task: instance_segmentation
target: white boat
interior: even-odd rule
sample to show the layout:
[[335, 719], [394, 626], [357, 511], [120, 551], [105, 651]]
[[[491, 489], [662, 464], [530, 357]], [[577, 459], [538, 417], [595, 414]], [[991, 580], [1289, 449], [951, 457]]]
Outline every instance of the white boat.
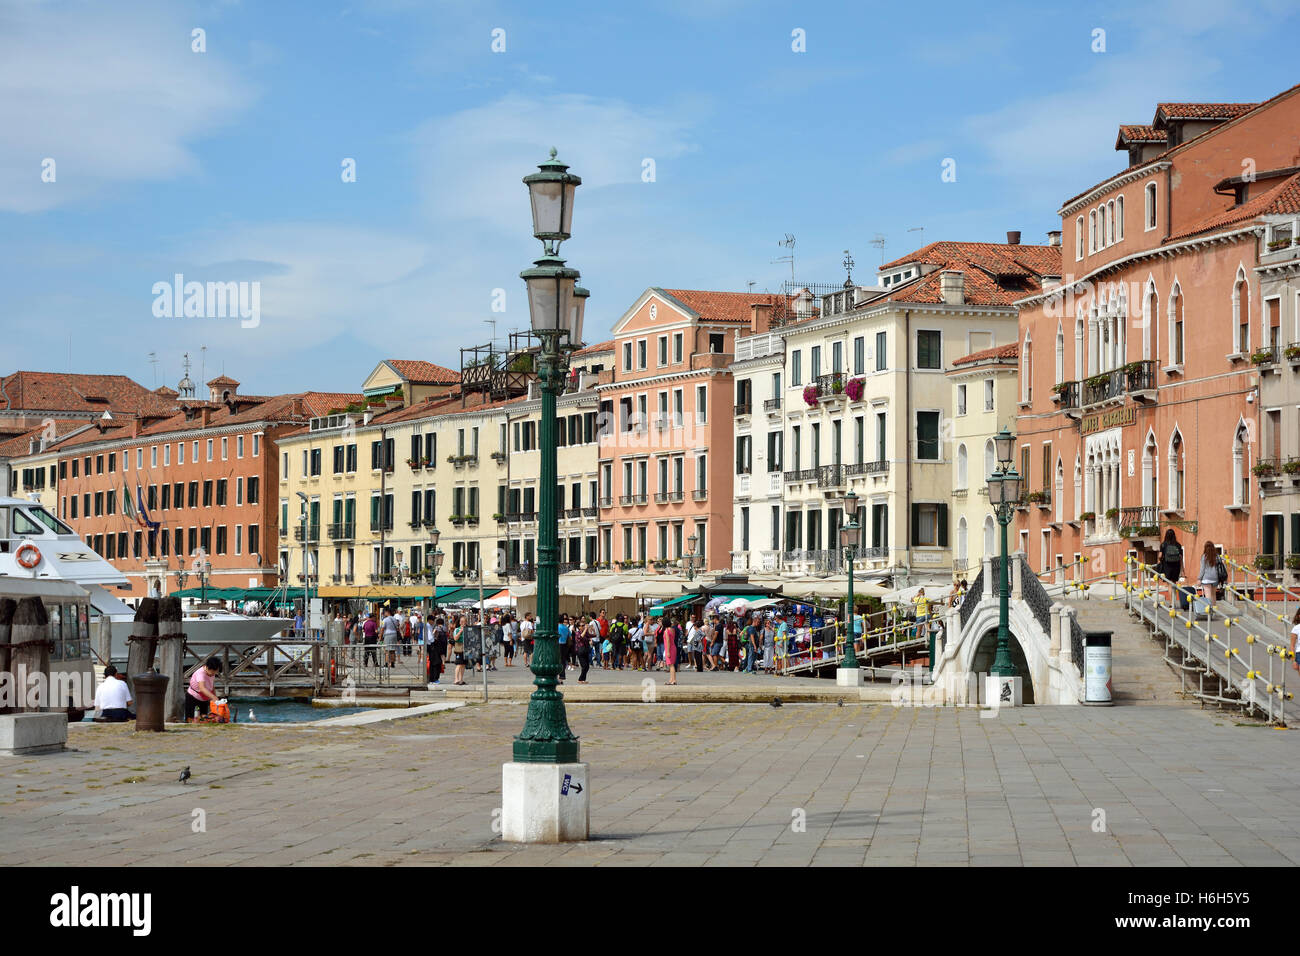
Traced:
[[[37, 503], [17, 498], [0, 497], [0, 577], [36, 580], [59, 580], [77, 583], [89, 593], [93, 617], [104, 616], [111, 622], [110, 661], [125, 662], [128, 637], [131, 633], [135, 611], [107, 589], [128, 587], [128, 578], [88, 546], [72, 529]], [[228, 642], [253, 644], [273, 638], [293, 623], [287, 618], [245, 616], [225, 608], [201, 606], [184, 610], [183, 629], [190, 643], [202, 645]]]

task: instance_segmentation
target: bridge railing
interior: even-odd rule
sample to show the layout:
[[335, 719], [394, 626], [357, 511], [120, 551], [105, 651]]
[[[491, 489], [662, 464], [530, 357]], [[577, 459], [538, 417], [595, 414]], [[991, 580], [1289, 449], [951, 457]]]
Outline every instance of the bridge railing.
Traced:
[[[1207, 606], [1203, 622], [1196, 610], [1196, 596], [1189, 596], [1188, 609], [1181, 609], [1178, 587], [1157, 573], [1156, 567], [1127, 556], [1124, 587], [1126, 605], [1151, 627], [1152, 632], [1166, 637], [1166, 661], [1179, 670], [1186, 693], [1188, 673], [1197, 673], [1197, 687], [1190, 692], [1202, 701], [1236, 707], [1259, 713], [1272, 723], [1285, 726], [1284, 702], [1294, 697], [1286, 689], [1287, 672], [1296, 656], [1285, 643], [1270, 642], [1241, 618], [1223, 614], [1216, 605]], [[1206, 688], [1206, 676], [1213, 677], [1219, 685], [1216, 691]], [[1180, 648], [1182, 660], [1174, 660], [1169, 653], [1174, 646]], [[1233, 639], [1246, 647], [1245, 661]], [[1256, 662], [1256, 649], [1264, 651], [1264, 658]], [[1238, 692], [1238, 696], [1228, 696], [1227, 689]], [[1234, 674], [1234, 658], [1240, 670]], [[1188, 656], [1197, 663], [1188, 665]]]
[[[776, 651], [776, 673], [796, 673], [834, 664], [838, 665], [843, 660], [846, 648], [845, 621], [813, 630], [807, 649], [791, 652], [778, 645]], [[855, 654], [860, 657], [869, 657], [896, 651], [905, 656], [906, 650], [921, 646], [929, 641], [926, 635], [915, 639], [912, 635], [917, 626], [914, 622], [897, 621], [875, 629], [867, 630], [855, 639]]]

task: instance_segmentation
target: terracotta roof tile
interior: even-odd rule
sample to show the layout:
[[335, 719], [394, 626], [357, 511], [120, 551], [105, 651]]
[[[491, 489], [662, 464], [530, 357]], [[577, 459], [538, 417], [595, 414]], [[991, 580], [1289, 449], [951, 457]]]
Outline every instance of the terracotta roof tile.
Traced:
[[1228, 120], [1235, 119], [1255, 108], [1260, 103], [1158, 103], [1152, 125], [1157, 128], [1163, 128], [1163, 124], [1171, 120]]
[[951, 362], [952, 366], [964, 365], [992, 359], [1009, 359], [1016, 360], [1019, 356], [1019, 343], [1012, 343], [978, 351], [956, 359]]
[[460, 382], [460, 374], [454, 370], [425, 361], [419, 360], [408, 360], [390, 359], [386, 362], [397, 371], [405, 380], [415, 384], [455, 384]]
[[167, 413], [175, 408], [175, 404], [125, 376], [27, 371], [18, 371], [3, 377], [3, 394], [7, 396], [9, 409], [37, 412], [100, 413], [107, 410], [115, 414], [136, 415], [147, 413]]
[[731, 322], [749, 324], [752, 317], [751, 304], [780, 304], [785, 300], [782, 296], [769, 293], [720, 292], [699, 290], [658, 289], [654, 290], [665, 295], [693, 312], [702, 319], [713, 322]]
[[224, 374], [206, 382], [207, 386], [216, 386], [229, 385], [238, 386], [240, 383], [232, 378]]
[[1126, 149], [1129, 143], [1167, 143], [1167, 134], [1165, 130], [1156, 128], [1150, 125], [1126, 124], [1119, 127], [1115, 146], [1117, 150]]
[[913, 253], [880, 267], [886, 269], [909, 263], [919, 262], [939, 267], [929, 273], [890, 288], [887, 292], [868, 301], [869, 306], [887, 302], [942, 303], [941, 274], [945, 270], [961, 271], [964, 276], [964, 300], [969, 305], [1009, 306], [1019, 299], [1040, 290], [1043, 275], [1060, 275], [1062, 268], [1061, 246], [1017, 245], [944, 241], [932, 243]]
[[1285, 179], [1276, 186], [1239, 206], [1232, 207], [1210, 216], [1176, 234], [1169, 237], [1167, 243], [1244, 222], [1263, 215], [1293, 213], [1300, 212], [1300, 172]]
[[614, 340], [611, 339], [606, 341], [588, 345], [574, 352], [573, 355], [578, 356], [607, 352], [612, 352], [614, 349]]

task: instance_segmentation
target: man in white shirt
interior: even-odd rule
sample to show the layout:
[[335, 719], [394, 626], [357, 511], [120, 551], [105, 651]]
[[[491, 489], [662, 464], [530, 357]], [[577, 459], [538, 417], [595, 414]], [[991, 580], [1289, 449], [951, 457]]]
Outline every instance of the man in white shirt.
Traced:
[[105, 668], [104, 679], [96, 691], [94, 705], [99, 714], [101, 720], [109, 722], [126, 722], [136, 716], [127, 708], [132, 701], [127, 683], [117, 676], [118, 672], [112, 664]]

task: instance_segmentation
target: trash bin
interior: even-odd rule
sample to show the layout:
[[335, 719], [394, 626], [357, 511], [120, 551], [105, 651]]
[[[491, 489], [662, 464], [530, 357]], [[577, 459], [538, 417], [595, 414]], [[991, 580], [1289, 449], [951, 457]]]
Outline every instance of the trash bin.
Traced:
[[1085, 687], [1085, 704], [1096, 705], [1113, 705], [1111, 678], [1112, 674], [1112, 650], [1111, 646], [1112, 632], [1106, 631], [1086, 631], [1084, 635], [1083, 672]]
[[136, 711], [136, 731], [163, 731], [166, 693], [170, 675], [154, 673], [145, 673], [133, 676]]

